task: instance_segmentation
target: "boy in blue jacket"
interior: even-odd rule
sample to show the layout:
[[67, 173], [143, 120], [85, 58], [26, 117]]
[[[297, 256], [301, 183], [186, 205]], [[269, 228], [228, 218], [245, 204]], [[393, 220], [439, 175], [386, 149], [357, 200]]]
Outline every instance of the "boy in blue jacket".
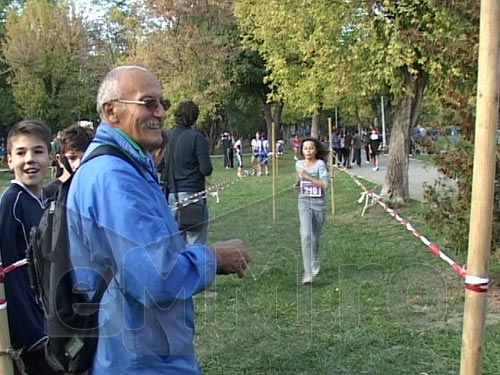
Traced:
[[[15, 178], [0, 198], [0, 245], [1, 257], [4, 267], [12, 264], [17, 261], [24, 259], [29, 242], [29, 234], [32, 227], [38, 225], [43, 212], [45, 200], [42, 191], [42, 186], [50, 161], [50, 130], [45, 124], [37, 120], [24, 120], [13, 126], [7, 137], [7, 159], [9, 168], [14, 171]], [[26, 267], [19, 267], [5, 275], [5, 291], [8, 304], [8, 319], [11, 342], [13, 349], [22, 349], [20, 358], [24, 367], [24, 374], [56, 374], [45, 361], [44, 344], [47, 338], [44, 332], [44, 315], [30, 286], [28, 272]], [[20, 370], [16, 368], [16, 374], [21, 374]]]

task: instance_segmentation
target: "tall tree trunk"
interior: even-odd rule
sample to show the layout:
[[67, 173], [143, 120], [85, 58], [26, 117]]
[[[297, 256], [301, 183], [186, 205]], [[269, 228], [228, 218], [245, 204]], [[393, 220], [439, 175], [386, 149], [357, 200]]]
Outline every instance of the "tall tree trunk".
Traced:
[[416, 125], [421, 108], [423, 94], [426, 82], [425, 76], [422, 72], [415, 78], [408, 73], [405, 74], [405, 85], [409, 89], [399, 102], [392, 129], [389, 148], [389, 157], [385, 181], [382, 191], [382, 195], [386, 201], [396, 205], [406, 203], [409, 198], [408, 165], [409, 161], [410, 129]]
[[311, 137], [317, 139], [319, 139], [320, 134], [321, 116], [322, 110], [322, 106], [323, 105], [319, 104], [316, 109], [314, 113], [313, 112], [311, 127]]
[[314, 113], [312, 117], [311, 128], [311, 137], [317, 139], [319, 139], [319, 134], [321, 119], [321, 114], [317, 113]]
[[372, 118], [370, 119], [370, 123], [368, 124], [368, 128], [375, 125], [375, 122], [378, 126], [379, 122], [378, 118], [378, 114], [379, 106], [378, 108], [379, 103], [378, 101], [379, 97], [377, 95], [377, 99], [372, 100], [371, 102]]
[[219, 141], [220, 131], [218, 121], [211, 119], [213, 120], [209, 120], [209, 122], [208, 129], [205, 130], [205, 134], [208, 140], [210, 150], [210, 154], [213, 155], [217, 147], [218, 139]]
[[270, 103], [263, 101], [262, 104], [262, 108], [266, 124], [266, 128], [267, 132], [269, 132], [271, 128], [271, 125], [273, 121], [272, 107], [272, 103]]
[[[264, 116], [266, 123], [267, 139], [270, 140], [272, 133], [272, 125], [274, 121], [276, 131], [280, 129], [281, 125], [281, 119], [284, 103], [281, 101], [270, 103], [266, 102], [262, 99], [261, 104]], [[279, 136], [276, 132], [277, 138]], [[274, 114], [273, 111], [273, 105], [274, 107]]]

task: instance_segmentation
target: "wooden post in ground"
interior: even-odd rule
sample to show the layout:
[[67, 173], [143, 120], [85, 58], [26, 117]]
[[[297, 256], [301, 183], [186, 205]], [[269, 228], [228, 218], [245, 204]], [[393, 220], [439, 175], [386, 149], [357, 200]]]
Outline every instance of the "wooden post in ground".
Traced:
[[[10, 337], [9, 332], [7, 312], [7, 302], [5, 302], [5, 293], [3, 281], [1, 281], [0, 284], [0, 351], [0, 375], [11, 375], [14, 373], [13, 366], [13, 362], [11, 356], [7, 352], [11, 347]], [[2, 266], [1, 259], [0, 260], [0, 267]]]
[[334, 190], [334, 162], [332, 146], [332, 121], [331, 117], [328, 118], [329, 146], [329, 153], [330, 177], [330, 184], [331, 200], [332, 216], [334, 216], [335, 212]]
[[496, 132], [498, 125], [499, 86], [500, 78], [499, 44], [500, 24], [500, 0], [482, 0], [481, 4], [477, 90], [477, 97], [472, 194], [466, 284], [461, 364], [460, 375], [480, 375], [482, 371], [482, 351], [484, 343], [485, 321], [486, 313], [489, 263], [492, 229], [492, 218], [496, 154]]
[[275, 145], [276, 149], [276, 153], [277, 151], [276, 158], [275, 166], [276, 170], [276, 178], [279, 174], [279, 162], [278, 147], [276, 146]]
[[276, 202], [275, 198], [276, 190], [276, 162], [277, 158], [276, 151], [276, 139], [275, 128], [275, 124], [273, 121], [272, 126], [272, 148], [271, 146], [272, 152], [272, 159], [271, 157], [272, 163], [272, 205], [273, 217], [273, 221], [276, 221]]

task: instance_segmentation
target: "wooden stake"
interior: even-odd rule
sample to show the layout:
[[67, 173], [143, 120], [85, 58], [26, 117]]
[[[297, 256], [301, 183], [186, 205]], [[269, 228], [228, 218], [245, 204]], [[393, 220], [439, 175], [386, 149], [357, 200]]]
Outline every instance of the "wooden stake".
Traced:
[[[278, 177], [279, 173], [279, 158], [277, 153], [276, 155], [275, 162], [275, 166], [276, 172], [275, 176]], [[278, 152], [278, 148], [276, 145], [276, 152]]]
[[[496, 132], [498, 125], [498, 117], [500, 70], [499, 52], [500, 16], [500, 0], [481, 0], [477, 96], [473, 178], [467, 270], [466, 285], [472, 283], [471, 276], [487, 279], [489, 270], [489, 260], [491, 243], [495, 169], [496, 157]], [[482, 371], [482, 350], [484, 342], [484, 335], [487, 299], [487, 293], [482, 293], [466, 289], [465, 300], [461, 364], [460, 375], [480, 375]]]
[[[9, 332], [7, 312], [6, 304], [0, 307], [0, 350], [5, 351], [11, 348], [11, 345]], [[14, 374], [13, 363], [12, 359], [10, 355], [6, 353], [0, 353], [0, 375], [10, 375]], [[4, 285], [2, 281], [0, 284], [0, 300], [5, 300], [5, 295]], [[0, 265], [2, 264], [0, 259]]]
[[272, 122], [272, 159], [271, 157], [272, 163], [272, 203], [273, 217], [273, 221], [276, 221], [276, 201], [275, 197], [276, 189], [276, 162], [277, 158], [276, 151], [276, 143], [275, 128], [275, 124], [276, 123]]
[[331, 198], [332, 216], [334, 216], [335, 212], [334, 188], [334, 162], [332, 146], [332, 120], [330, 116], [328, 119], [329, 145], [329, 154], [330, 176], [330, 184]]

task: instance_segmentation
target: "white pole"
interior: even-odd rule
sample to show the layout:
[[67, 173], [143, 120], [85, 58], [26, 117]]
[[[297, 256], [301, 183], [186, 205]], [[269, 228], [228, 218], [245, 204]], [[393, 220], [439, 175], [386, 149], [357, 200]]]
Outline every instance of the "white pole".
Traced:
[[335, 127], [338, 131], [338, 122], [337, 111], [337, 107], [335, 107]]
[[386, 140], [385, 121], [385, 117], [384, 102], [384, 98], [385, 97], [381, 96], [381, 113], [382, 131], [382, 149], [385, 150], [386, 148]]

